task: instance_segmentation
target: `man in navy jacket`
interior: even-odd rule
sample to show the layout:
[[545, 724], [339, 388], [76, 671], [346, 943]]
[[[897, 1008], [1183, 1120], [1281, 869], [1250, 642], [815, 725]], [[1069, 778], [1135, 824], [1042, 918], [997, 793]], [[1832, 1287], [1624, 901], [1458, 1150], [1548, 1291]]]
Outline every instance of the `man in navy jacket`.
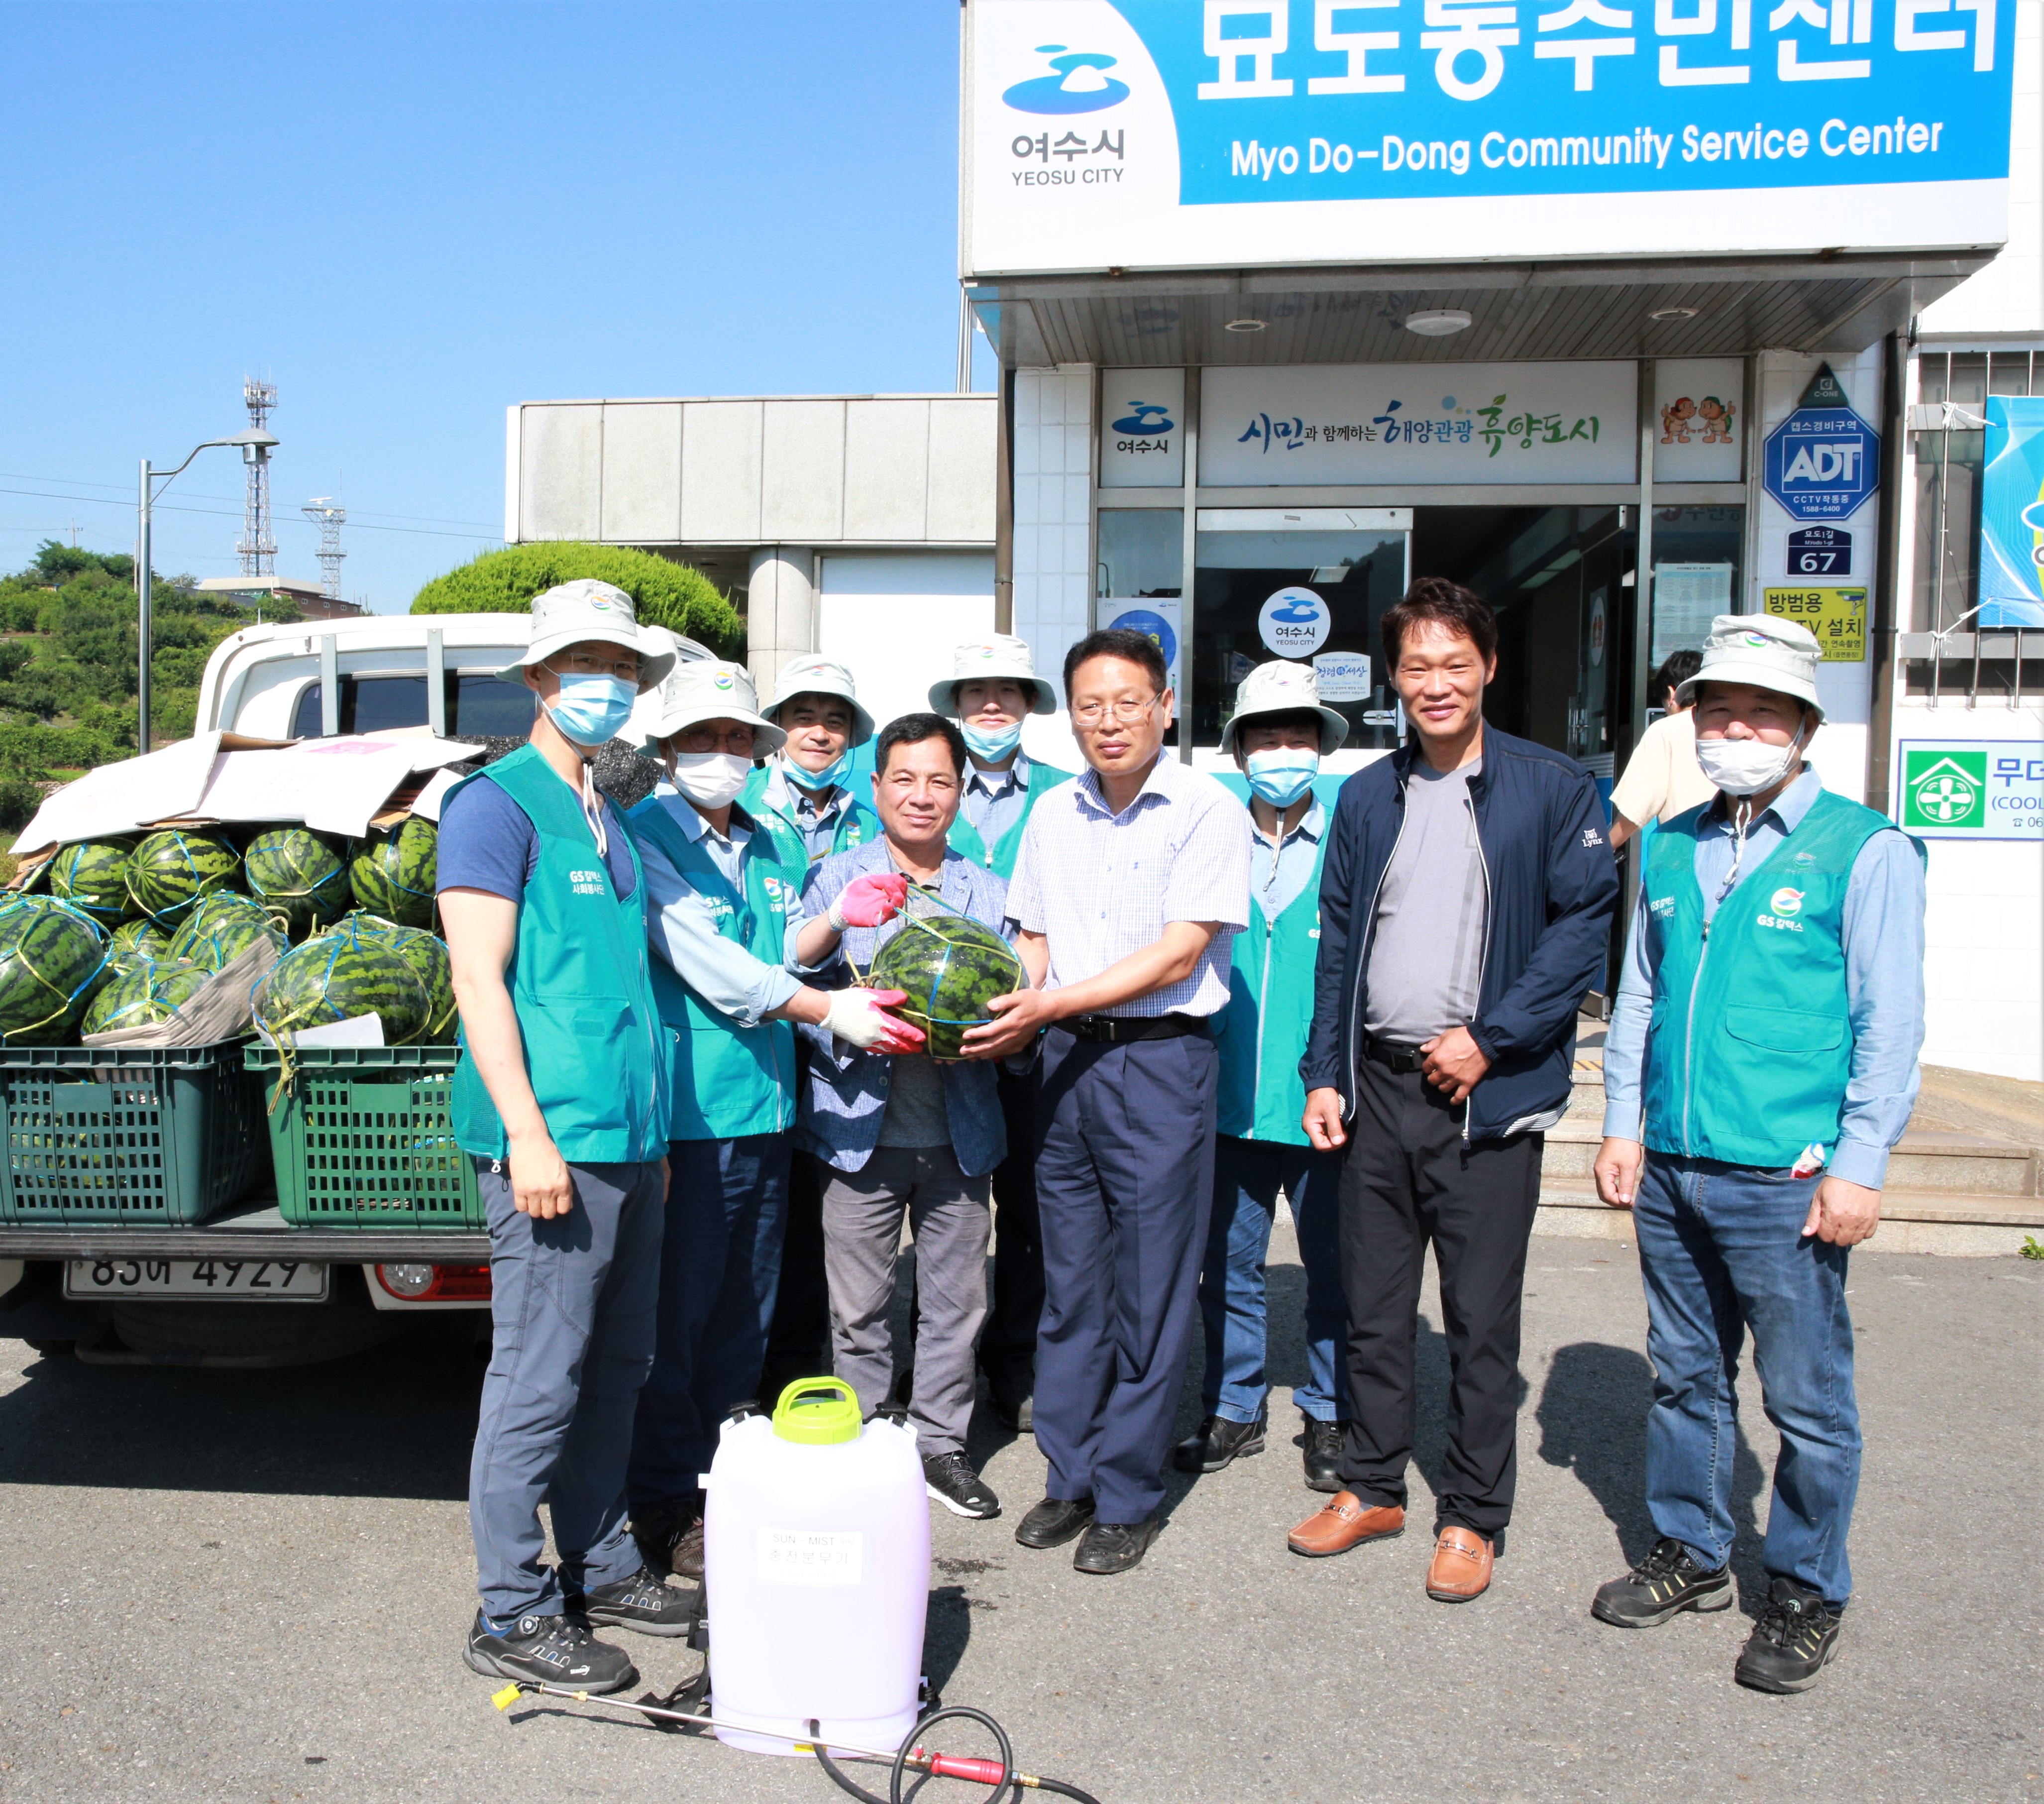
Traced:
[[1404, 747], [1348, 780], [1337, 801], [1324, 873], [1313, 1022], [1301, 1070], [1308, 1093], [1303, 1124], [1316, 1147], [1345, 1147], [1339, 1214], [1351, 1417], [1338, 1494], [1289, 1537], [1294, 1552], [1323, 1556], [1402, 1532], [1412, 1434], [1416, 1317], [1426, 1247], [1435, 1248], [1450, 1365], [1447, 1456], [1436, 1499], [1436, 1544], [1425, 1587], [1439, 1602], [1469, 1601], [1489, 1587], [1496, 1538], [1510, 1517], [1515, 1483], [1521, 1290], [1528, 1240], [1537, 1206], [1543, 1137], [1568, 1107], [1578, 1004], [1602, 971], [1618, 887], [1603, 808], [1589, 773], [1565, 756], [1484, 725], [1482, 694], [1496, 674], [1496, 618], [1481, 598], [1441, 578], [1419, 580], [1382, 621], [1385, 657], [1412, 730]]

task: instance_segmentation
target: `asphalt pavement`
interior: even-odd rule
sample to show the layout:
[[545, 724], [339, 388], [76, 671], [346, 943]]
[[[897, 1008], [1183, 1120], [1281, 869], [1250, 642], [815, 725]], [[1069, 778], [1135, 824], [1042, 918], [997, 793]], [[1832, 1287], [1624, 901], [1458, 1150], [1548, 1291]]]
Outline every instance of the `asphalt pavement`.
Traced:
[[[1269, 1451], [1212, 1477], [1174, 1483], [1166, 1531], [1137, 1572], [1100, 1580], [1012, 1542], [1012, 1525], [1039, 1492], [1041, 1457], [982, 1414], [974, 1448], [1008, 1508], [991, 1524], [937, 1516], [926, 1663], [947, 1700], [980, 1705], [1006, 1724], [1024, 1767], [1071, 1779], [1106, 1804], [1206, 1800], [1758, 1799], [1997, 1801], [2044, 1798], [2037, 1565], [2043, 1267], [2011, 1260], [1858, 1253], [1851, 1276], [1868, 1449], [1853, 1549], [1858, 1587], [1841, 1657], [1813, 1693], [1788, 1699], [1740, 1691], [1731, 1675], [1760, 1591], [1756, 1554], [1774, 1441], [1750, 1388], [1738, 1472], [1739, 1610], [1637, 1633], [1596, 1624], [1589, 1597], [1651, 1539], [1639, 1500], [1647, 1367], [1639, 1280], [1629, 1246], [1542, 1237], [1529, 1275], [1518, 1510], [1489, 1594], [1462, 1607], [1427, 1600], [1427, 1476], [1439, 1471], [1445, 1364], [1436, 1299], [1426, 1301], [1413, 1531], [1326, 1562], [1289, 1556], [1284, 1532], [1317, 1501], [1303, 1488], [1285, 1387], [1301, 1377], [1301, 1276], [1288, 1239], [1273, 1252], [1274, 1429]], [[246, 1373], [95, 1367], [0, 1339], [0, 1798], [44, 1803], [148, 1798], [536, 1804], [603, 1797], [824, 1804], [837, 1795], [812, 1762], [748, 1755], [576, 1710], [528, 1703], [501, 1716], [459, 1653], [474, 1598], [463, 1498], [480, 1366], [455, 1321], [326, 1367]], [[673, 1644], [625, 1637], [648, 1679], [666, 1690], [695, 1663]]]

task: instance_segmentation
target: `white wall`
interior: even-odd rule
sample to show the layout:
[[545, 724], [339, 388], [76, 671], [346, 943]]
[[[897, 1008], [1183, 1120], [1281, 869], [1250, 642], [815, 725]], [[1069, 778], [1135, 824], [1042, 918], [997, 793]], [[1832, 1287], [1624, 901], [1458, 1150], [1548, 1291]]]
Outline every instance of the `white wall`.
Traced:
[[[1058, 682], [1066, 650], [1090, 629], [1091, 592], [1089, 496], [1094, 436], [1092, 425], [1093, 370], [1084, 366], [1051, 371], [1023, 370], [1016, 373], [1014, 406], [1014, 504], [1013, 629], [1031, 644], [1039, 673]], [[1077, 756], [1066, 715], [1033, 718], [1025, 730], [1024, 748], [1031, 756], [1071, 769]]]
[[851, 667], [859, 698], [879, 725], [901, 714], [926, 710], [929, 684], [951, 673], [955, 645], [993, 631], [993, 559], [990, 553], [906, 552], [826, 554], [821, 558], [816, 648]]

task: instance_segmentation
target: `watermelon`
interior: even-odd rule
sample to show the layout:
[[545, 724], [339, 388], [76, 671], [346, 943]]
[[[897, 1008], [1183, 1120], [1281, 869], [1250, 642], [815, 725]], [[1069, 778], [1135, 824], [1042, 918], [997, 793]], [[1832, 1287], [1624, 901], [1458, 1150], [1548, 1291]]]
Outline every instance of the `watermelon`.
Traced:
[[63, 847], [51, 861], [49, 879], [52, 895], [69, 902], [110, 927], [136, 912], [126, 885], [127, 867], [136, 840], [129, 837], [75, 842]]
[[107, 969], [105, 935], [95, 923], [65, 904], [39, 898], [20, 898], [0, 909], [0, 1037], [9, 1044], [48, 1046], [67, 1043], [95, 983]]
[[348, 916], [344, 925], [353, 925], [360, 934], [389, 944], [413, 967], [427, 990], [430, 1005], [426, 1027], [418, 1037], [420, 1044], [454, 1044], [458, 1015], [451, 981], [451, 960], [444, 943], [428, 932], [359, 911]]
[[351, 898], [347, 869], [338, 851], [325, 837], [302, 825], [266, 830], [248, 843], [243, 867], [248, 890], [293, 940], [301, 940], [336, 920], [348, 910]]
[[1028, 987], [1028, 979], [1018, 956], [995, 929], [955, 912], [918, 891], [912, 891], [899, 930], [877, 952], [866, 976], [871, 987], [904, 990], [909, 1000], [892, 1011], [928, 1035], [928, 1055], [940, 1060], [959, 1060], [963, 1033], [994, 1018], [986, 1005], [992, 998]]
[[113, 931], [110, 943], [110, 961], [117, 967], [125, 967], [138, 960], [159, 960], [171, 958], [173, 937], [145, 916], [129, 920]]
[[218, 833], [186, 829], [166, 829], [148, 835], [135, 848], [128, 861], [127, 887], [135, 905], [162, 926], [176, 926], [190, 914], [202, 896], [232, 886], [240, 868], [240, 859], [230, 841]]
[[432, 927], [436, 870], [437, 828], [433, 822], [413, 814], [390, 830], [355, 842], [348, 872], [355, 901], [373, 915], [414, 929]]
[[288, 1043], [298, 1029], [374, 1014], [382, 1020], [386, 1045], [416, 1043], [426, 1029], [432, 1002], [412, 965], [391, 945], [350, 921], [307, 940], [281, 958], [256, 987], [252, 998], [255, 1021], [274, 1040]]
[[97, 991], [83, 1017], [83, 1031], [88, 1034], [155, 1025], [170, 1020], [178, 1007], [202, 988], [211, 974], [180, 960], [140, 962], [118, 973]]
[[191, 964], [209, 973], [220, 971], [252, 945], [260, 943], [271, 948], [272, 960], [288, 949], [288, 938], [257, 906], [246, 898], [221, 894], [209, 898], [196, 910], [176, 933], [168, 956]]

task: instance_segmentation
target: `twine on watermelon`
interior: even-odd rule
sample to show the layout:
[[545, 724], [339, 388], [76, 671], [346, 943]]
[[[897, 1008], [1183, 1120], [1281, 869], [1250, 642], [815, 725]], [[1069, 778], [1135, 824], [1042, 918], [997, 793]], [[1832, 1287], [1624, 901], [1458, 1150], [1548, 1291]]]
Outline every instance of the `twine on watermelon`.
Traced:
[[[68, 1016], [79, 998], [98, 980], [108, 965], [109, 952], [102, 941], [98, 960], [87, 976], [67, 994], [60, 986], [51, 983], [44, 973], [25, 957], [20, 959], [21, 967], [49, 994], [61, 997], [60, 1006], [48, 1016], [6, 1033], [4, 1037], [7, 1044], [35, 1044], [23, 1037]], [[52, 906], [65, 907], [60, 901]]]
[[[985, 926], [936, 894], [912, 883], [901, 913], [902, 933], [912, 928], [938, 940], [945, 947], [920, 1010], [905, 1005], [901, 1011], [905, 1015], [918, 1015], [932, 1026], [970, 1028], [984, 1025], [986, 1017], [952, 1017], [936, 1014], [936, 996], [959, 943], [938, 925], [947, 919]], [[1011, 947], [1006, 948], [1016, 971], [1017, 987], [1026, 987], [1027, 975]], [[847, 953], [845, 960], [862, 987], [872, 987], [870, 981]], [[876, 944], [874, 958], [877, 961], [881, 948]]]
[[[161, 910], [145, 910], [159, 923], [175, 921], [180, 924], [206, 895], [223, 887], [229, 879], [224, 875], [211, 890], [206, 887], [206, 879], [198, 875], [190, 849], [182, 833], [176, 829], [162, 829], [167, 833], [184, 857], [186, 874], [199, 886], [189, 898]], [[134, 894], [132, 875], [129, 882], [129, 894]], [[152, 873], [144, 870], [145, 878]]]

